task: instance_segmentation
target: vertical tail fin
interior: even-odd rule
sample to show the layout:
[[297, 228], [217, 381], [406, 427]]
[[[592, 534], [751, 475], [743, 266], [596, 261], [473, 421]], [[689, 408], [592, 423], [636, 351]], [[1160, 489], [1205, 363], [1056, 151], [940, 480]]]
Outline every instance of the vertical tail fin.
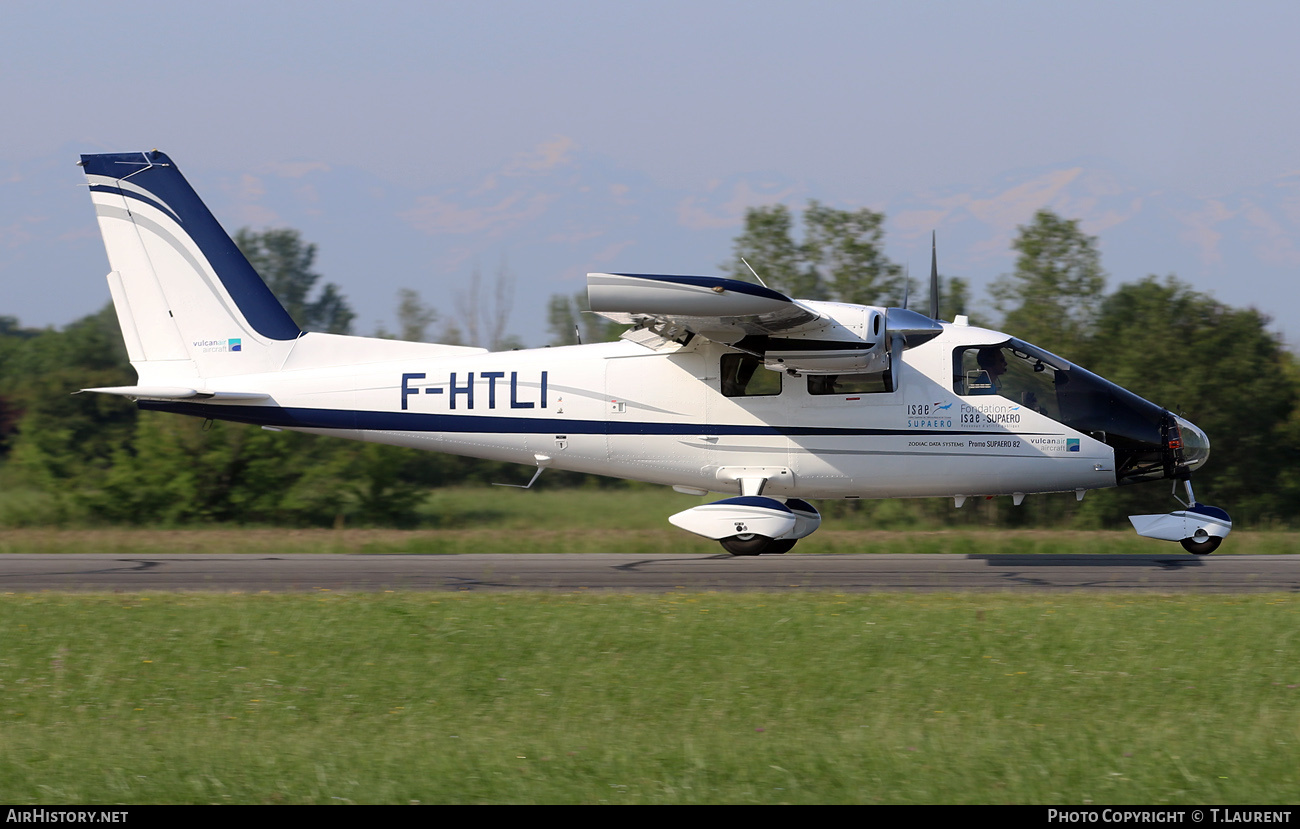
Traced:
[[302, 332], [196, 194], [174, 163], [157, 150], [145, 153], [81, 155], [110, 265], [109, 286], [131, 360], [141, 375], [140, 383], [169, 383], [197, 377], [213, 377], [273, 370]]

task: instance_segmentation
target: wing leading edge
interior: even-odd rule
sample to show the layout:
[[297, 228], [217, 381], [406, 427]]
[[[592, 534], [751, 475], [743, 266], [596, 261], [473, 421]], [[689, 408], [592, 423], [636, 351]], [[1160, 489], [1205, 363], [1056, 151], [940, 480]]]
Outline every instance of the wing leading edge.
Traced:
[[614, 321], [625, 324], [648, 324], [652, 327], [674, 327], [723, 343], [734, 343], [745, 337], [787, 333], [813, 326], [823, 319], [821, 315], [779, 292], [755, 284], [719, 277], [635, 274], [589, 273], [587, 277], [590, 310]]
[[927, 342], [943, 331], [941, 323], [910, 310], [821, 301], [795, 300], [767, 287], [721, 277], [588, 273], [588, 293], [591, 310], [617, 322], [637, 326], [667, 340], [681, 340], [687, 332], [759, 358], [769, 369], [813, 374], [878, 373], [889, 371], [892, 353]]

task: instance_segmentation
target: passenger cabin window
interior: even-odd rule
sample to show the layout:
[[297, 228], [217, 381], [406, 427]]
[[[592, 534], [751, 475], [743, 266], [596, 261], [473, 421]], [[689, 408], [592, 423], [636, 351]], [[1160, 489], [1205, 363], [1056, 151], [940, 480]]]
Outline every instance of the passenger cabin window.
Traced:
[[810, 395], [847, 395], [889, 393], [893, 391], [890, 371], [868, 374], [814, 375], [808, 375], [808, 391]]
[[764, 369], [760, 360], [748, 354], [728, 353], [721, 357], [721, 391], [725, 397], [775, 396], [780, 394], [782, 389], [781, 373]]

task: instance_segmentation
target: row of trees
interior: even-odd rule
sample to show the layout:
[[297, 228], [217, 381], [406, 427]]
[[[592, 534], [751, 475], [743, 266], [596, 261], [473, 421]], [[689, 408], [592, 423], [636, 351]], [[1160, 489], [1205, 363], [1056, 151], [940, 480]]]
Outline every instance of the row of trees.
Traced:
[[[23, 329], [16, 319], [0, 317], [0, 492], [0, 524], [99, 521], [130, 523], [224, 521], [318, 525], [342, 522], [403, 526], [418, 520], [417, 506], [431, 486], [516, 480], [519, 469], [499, 464], [139, 411], [121, 397], [68, 394], [71, 389], [134, 383], [112, 308], [108, 307], [59, 331]], [[1257, 310], [1232, 308], [1194, 291], [1172, 276], [1122, 284], [1108, 294], [1096, 239], [1082, 232], [1077, 222], [1042, 210], [1016, 235], [1016, 269], [993, 284], [990, 292], [999, 325], [1186, 416], [1209, 432], [1214, 454], [1196, 484], [1203, 500], [1224, 505], [1243, 524], [1290, 524], [1300, 502], [1300, 368]], [[883, 255], [883, 215], [869, 210], [842, 211], [812, 201], [800, 217], [783, 205], [751, 209], [724, 270], [736, 278], [751, 278], [748, 261], [768, 285], [796, 296], [873, 304], [900, 303], [906, 275]], [[336, 285], [321, 283], [313, 269], [315, 250], [290, 229], [238, 233], [239, 245], [301, 326], [346, 334], [356, 317]], [[958, 512], [947, 503], [914, 503], [901, 508], [915, 519], [953, 523], [1121, 525], [1129, 512], [1165, 512], [1173, 506], [1163, 485], [1151, 484], [1091, 494], [1082, 505], [1065, 496], [1035, 498], [1016, 509], [1004, 498]], [[476, 276], [459, 294], [456, 322], [444, 321], [411, 290], [399, 296], [398, 330], [381, 336], [514, 346], [505, 328], [511, 298], [505, 267], [490, 286]], [[583, 309], [585, 296], [554, 296], [547, 309], [553, 344], [610, 339], [621, 330]], [[968, 312], [966, 283], [945, 278], [941, 317]], [[610, 480], [548, 472], [540, 485], [621, 485]], [[829, 513], [850, 509], [897, 516], [900, 507], [848, 501], [823, 505]]]
[[[782, 204], [748, 209], [742, 233], [734, 241], [733, 257], [720, 266], [732, 278], [752, 281], [755, 275], [766, 285], [798, 299], [829, 300], [866, 305], [899, 306], [909, 299], [909, 307], [922, 307], [916, 294], [917, 281], [884, 255], [884, 214], [867, 209], [839, 210], [811, 200], [802, 215], [802, 239], [796, 239], [796, 218], [790, 208]], [[955, 315], [967, 313], [969, 286], [962, 278], [941, 279], [941, 316], [950, 319]]]
[[[69, 393], [83, 387], [129, 385], [135, 383], [113, 307], [109, 305], [59, 331], [26, 329], [13, 316], [0, 319], [0, 525], [103, 521], [122, 523], [229, 521], [318, 525], [350, 520], [373, 525], [406, 526], [416, 519], [416, 507], [430, 487], [515, 480], [520, 476], [515, 466], [283, 432], [141, 411], [123, 397]], [[298, 324], [306, 330], [350, 334], [356, 315], [336, 284], [322, 282], [314, 267], [317, 249], [292, 229], [273, 229], [258, 233], [244, 228], [235, 235], [235, 242]], [[377, 336], [512, 348], [518, 343], [504, 329], [511, 293], [507, 276], [500, 275], [485, 297], [478, 272], [457, 295], [461, 322], [439, 323], [439, 314], [410, 289], [399, 292], [396, 333], [380, 329]], [[575, 477], [560, 474], [547, 483], [572, 483]]]

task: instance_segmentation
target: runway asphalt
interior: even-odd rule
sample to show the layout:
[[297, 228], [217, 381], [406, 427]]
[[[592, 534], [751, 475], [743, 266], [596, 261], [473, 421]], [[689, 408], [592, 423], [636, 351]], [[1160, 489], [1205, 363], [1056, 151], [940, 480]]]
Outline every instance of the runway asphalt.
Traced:
[[1094, 591], [1191, 593], [1300, 592], [1300, 555], [1200, 557], [1182, 553], [1158, 555], [796, 555], [737, 558], [726, 555], [687, 554], [646, 557], [627, 555], [289, 555], [158, 555], [136, 557], [100, 554], [0, 555], [0, 592], [63, 591], [239, 591], [244, 592], [430, 590], [453, 591], [517, 590], [600, 591], [818, 590], [852, 592], [889, 591]]

